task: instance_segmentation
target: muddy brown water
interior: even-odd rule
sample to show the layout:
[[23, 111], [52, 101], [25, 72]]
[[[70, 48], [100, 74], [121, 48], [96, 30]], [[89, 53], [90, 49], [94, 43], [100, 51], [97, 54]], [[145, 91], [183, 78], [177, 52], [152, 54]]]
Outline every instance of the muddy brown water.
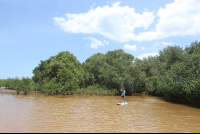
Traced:
[[37, 93], [37, 99], [35, 93], [31, 93], [26, 96], [24, 95], [18, 95], [14, 92], [0, 92], [0, 133], [4, 132], [8, 133], [13, 132], [46, 132], [50, 133], [59, 132], [82, 132], [80, 133], [89, 132], [112, 132], [116, 133], [137, 132], [194, 132], [200, 132], [200, 109], [193, 107], [181, 104], [170, 103], [159, 97], [151, 96], [150, 95], [136, 94], [133, 96], [126, 96], [126, 101], [128, 104], [124, 106], [120, 105], [116, 105], [120, 100], [120, 96], [67, 96], [63, 99], [62, 96], [46, 96], [41, 93]]

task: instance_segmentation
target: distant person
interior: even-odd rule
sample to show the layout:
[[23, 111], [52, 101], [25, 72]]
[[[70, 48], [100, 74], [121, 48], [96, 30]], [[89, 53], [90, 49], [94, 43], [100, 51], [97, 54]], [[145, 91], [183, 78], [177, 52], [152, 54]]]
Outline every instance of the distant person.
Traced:
[[121, 88], [120, 91], [122, 91], [121, 95], [120, 104], [122, 99], [123, 98], [125, 104], [125, 92], [126, 94], [125, 88]]

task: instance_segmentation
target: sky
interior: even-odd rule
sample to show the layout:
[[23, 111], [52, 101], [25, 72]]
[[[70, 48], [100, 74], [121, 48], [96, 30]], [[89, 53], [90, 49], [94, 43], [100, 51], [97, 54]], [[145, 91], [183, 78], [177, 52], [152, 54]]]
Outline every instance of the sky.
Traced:
[[153, 56], [159, 55], [159, 50], [162, 50], [168, 46], [173, 46], [175, 45], [184, 48], [196, 40], [200, 42], [200, 0], [120, 0], [89, 0], [85, 1], [77, 0], [0, 0], [0, 79], [15, 78], [16, 76], [20, 77], [32, 77], [33, 75], [32, 70], [39, 64], [41, 60], [46, 60], [52, 56], [54, 56], [63, 51], [68, 51], [74, 55], [82, 63], [86, 61], [86, 59], [99, 52], [105, 54], [109, 51], [120, 49], [122, 49], [127, 53], [131, 54], [136, 58], [142, 59], [150, 55]]

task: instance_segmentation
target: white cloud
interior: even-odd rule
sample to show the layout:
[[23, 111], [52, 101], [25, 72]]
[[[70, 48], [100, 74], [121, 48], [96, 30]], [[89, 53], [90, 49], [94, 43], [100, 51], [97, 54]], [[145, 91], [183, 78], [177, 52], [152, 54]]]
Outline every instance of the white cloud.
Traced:
[[125, 44], [124, 47], [124, 49], [132, 50], [136, 51], [137, 50], [136, 45], [132, 45], [132, 46], [128, 44]]
[[90, 47], [93, 48], [98, 48], [98, 46], [104, 46], [104, 44], [102, 42], [95, 38], [87, 37], [82, 39], [87, 39], [91, 40], [91, 44]]
[[171, 42], [157, 42], [152, 46], [158, 46], [165, 45], [166, 46], [173, 45], [173, 43]]
[[104, 40], [104, 42], [107, 46], [109, 43], [109, 42]]
[[116, 41], [125, 42], [132, 40], [135, 38], [134, 29], [140, 27], [146, 29], [153, 23], [154, 17], [153, 12], [148, 12], [146, 11], [141, 14], [135, 12], [133, 8], [127, 7], [129, 6], [120, 7], [120, 2], [115, 2], [111, 7], [107, 5], [102, 7], [97, 7], [96, 9], [92, 9], [90, 10], [86, 13], [74, 14], [66, 13], [66, 18], [58, 17], [52, 18], [55, 22], [55, 24], [65, 31], [71, 33], [81, 33], [94, 34], [94, 33], [102, 35], [105, 37]]
[[169, 37], [176, 36], [195, 35], [200, 33], [200, 0], [174, 0], [174, 2], [165, 5], [165, 8], [160, 8], [157, 12], [158, 22], [155, 27], [154, 30], [150, 31], [142, 32], [137, 35], [133, 32], [135, 28], [142, 28], [146, 29], [153, 23], [154, 19], [154, 11], [150, 12], [146, 10], [141, 14], [135, 12], [134, 8], [127, 6], [122, 7], [119, 2], [114, 3], [111, 7], [107, 5], [102, 7], [98, 7], [94, 9], [93, 8], [86, 13], [74, 14], [66, 13], [66, 18], [58, 17], [53, 18], [55, 22], [55, 24], [65, 31], [71, 33], [76, 33], [99, 34], [105, 37], [117, 41], [122, 42], [126, 42], [134, 40], [140, 41], [147, 40], [154, 40], [161, 39]]
[[145, 49], [145, 47], [142, 47], [142, 49]]
[[147, 58], [149, 56], [153, 56], [153, 57], [160, 54], [156, 53], [146, 53], [148, 54], [143, 54], [137, 57], [138, 58], [142, 60], [144, 60], [142, 59], [146, 57]]
[[166, 46], [173, 45], [173, 43], [171, 42], [162, 42], [162, 44]]
[[170, 4], [166, 4], [164, 9], [162, 8], [159, 9], [157, 13], [157, 15], [159, 18], [159, 20], [157, 24], [156, 23], [155, 31], [151, 31], [139, 33], [139, 35], [135, 37], [138, 40], [145, 40], [160, 39], [169, 37], [174, 36], [179, 36], [192, 35], [199, 34], [200, 32], [200, 0], [174, 0], [174, 2]]
[[94, 5], [96, 5], [96, 3], [93, 3], [93, 5], [89, 7], [92, 8], [93, 8]]

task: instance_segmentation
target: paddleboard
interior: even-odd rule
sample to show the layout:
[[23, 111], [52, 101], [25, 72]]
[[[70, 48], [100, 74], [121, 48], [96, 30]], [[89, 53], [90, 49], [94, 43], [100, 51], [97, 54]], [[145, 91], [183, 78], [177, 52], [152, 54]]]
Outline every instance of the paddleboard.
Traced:
[[119, 105], [127, 105], [129, 103], [125, 102], [126, 103], [123, 102], [121, 103], [116, 104]]

